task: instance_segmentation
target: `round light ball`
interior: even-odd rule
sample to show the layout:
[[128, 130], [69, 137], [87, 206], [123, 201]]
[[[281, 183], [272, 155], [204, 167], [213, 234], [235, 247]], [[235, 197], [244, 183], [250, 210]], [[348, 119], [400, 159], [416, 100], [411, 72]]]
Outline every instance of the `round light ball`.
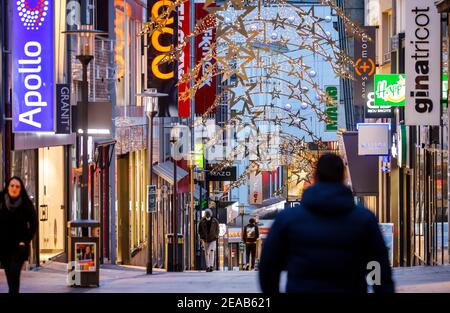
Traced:
[[306, 86], [302, 86], [301, 88], [303, 93], [307, 93], [309, 90], [310, 89]]
[[323, 19], [328, 23], [332, 22], [332, 17], [331, 16], [327, 16]]
[[312, 70], [309, 71], [309, 76], [311, 77], [315, 77], [317, 75], [316, 71]]
[[288, 19], [289, 23], [292, 23], [290, 24], [294, 23], [295, 20], [294, 16], [289, 16]]
[[300, 105], [300, 108], [304, 110], [308, 108], [308, 103], [304, 102], [303, 101]]
[[274, 33], [271, 34], [271, 38], [272, 40], [276, 40], [278, 38], [278, 34], [274, 32]]
[[286, 110], [290, 111], [292, 109], [292, 105], [290, 103], [286, 103], [288, 104], [284, 104], [286, 105], [284, 106]]
[[228, 25], [231, 24], [232, 20], [231, 22], [231, 18], [227, 17], [224, 18], [224, 23]]

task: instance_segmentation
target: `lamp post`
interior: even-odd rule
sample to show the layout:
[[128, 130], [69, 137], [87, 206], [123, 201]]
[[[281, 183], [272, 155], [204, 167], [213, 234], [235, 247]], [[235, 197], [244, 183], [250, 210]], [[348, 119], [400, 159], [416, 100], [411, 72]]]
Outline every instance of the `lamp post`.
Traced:
[[[245, 209], [245, 205], [243, 204], [239, 204], [239, 214], [241, 217], [241, 236], [242, 242], [243, 244], [244, 234], [244, 221]], [[241, 260], [240, 265], [240, 269], [243, 270], [243, 251], [244, 250], [240, 249]]]
[[[172, 249], [173, 247], [172, 254], [172, 271], [178, 271], [178, 233], [177, 228], [178, 230], [177, 220], [178, 216], [177, 203], [177, 166], [175, 158], [173, 159], [174, 167], [174, 174], [173, 191], [172, 220], [172, 224], [173, 242]], [[170, 141], [174, 147], [175, 143], [176, 144], [179, 138], [179, 129], [175, 127], [171, 129]]]
[[[88, 126], [88, 114], [89, 92], [89, 88], [87, 76], [88, 66], [91, 61], [94, 57], [93, 53], [95, 35], [107, 35], [107, 33], [98, 30], [94, 30], [92, 25], [82, 25], [79, 30], [67, 31], [61, 33], [71, 36], [76, 36], [77, 40], [76, 45], [76, 57], [82, 65], [81, 98], [79, 105], [77, 116], [77, 130], [78, 134], [82, 140], [82, 176], [80, 186], [80, 191], [81, 197], [80, 206], [81, 220], [89, 220], [89, 208], [88, 177], [89, 173], [88, 164], [88, 139], [89, 135]], [[87, 236], [87, 228], [82, 228], [83, 236]]]
[[[140, 94], [137, 94], [138, 97], [143, 97], [145, 110], [148, 121], [147, 148], [147, 155], [148, 159], [147, 161], [149, 169], [148, 174], [148, 179], [149, 185], [153, 185], [153, 145], [153, 119], [156, 115], [158, 111], [158, 97], [168, 96], [167, 94], [161, 93], [157, 93], [155, 89], [151, 89], [147, 90]], [[153, 210], [151, 210], [147, 202], [147, 232], [148, 230], [147, 239], [148, 243], [147, 250], [147, 257], [146, 272], [148, 275], [152, 274], [153, 262], [153, 238], [152, 234], [153, 230], [153, 215], [152, 217]], [[149, 200], [147, 197], [147, 201]]]

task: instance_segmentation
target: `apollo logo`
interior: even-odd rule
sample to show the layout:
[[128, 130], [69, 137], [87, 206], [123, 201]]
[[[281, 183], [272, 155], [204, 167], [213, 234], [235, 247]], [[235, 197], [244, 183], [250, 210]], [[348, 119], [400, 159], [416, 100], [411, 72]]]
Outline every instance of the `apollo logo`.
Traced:
[[[16, 2], [17, 6], [17, 10], [20, 17], [21, 21], [27, 30], [39, 30], [39, 27], [42, 26], [48, 13], [47, 12], [49, 9], [49, 1], [39, 0], [32, 1], [30, 0], [20, 0]], [[34, 3], [34, 7], [31, 3], [30, 2]]]

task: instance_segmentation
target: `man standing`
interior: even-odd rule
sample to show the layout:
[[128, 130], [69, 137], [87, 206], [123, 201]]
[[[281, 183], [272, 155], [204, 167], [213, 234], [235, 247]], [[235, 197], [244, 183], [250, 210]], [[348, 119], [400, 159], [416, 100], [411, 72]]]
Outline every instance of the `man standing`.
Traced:
[[250, 257], [251, 256], [251, 269], [252, 271], [255, 267], [255, 259], [256, 253], [257, 241], [259, 237], [259, 231], [258, 227], [254, 218], [250, 218], [249, 220], [249, 224], [246, 225], [244, 229], [243, 238], [246, 248], [246, 258], [247, 264], [246, 268], [248, 271], [249, 267], [249, 263]]
[[200, 222], [198, 228], [198, 233], [202, 241], [205, 252], [206, 265], [207, 267], [206, 272], [212, 272], [214, 269], [215, 259], [216, 245], [216, 241], [219, 236], [219, 223], [217, 219], [212, 216], [212, 212], [209, 208], [205, 210], [205, 215]]
[[345, 168], [341, 158], [333, 154], [324, 154], [318, 161], [315, 174], [316, 183], [304, 191], [300, 205], [286, 209], [277, 215], [264, 245], [261, 258], [259, 273], [261, 289], [265, 293], [279, 293], [280, 271], [288, 270], [286, 293], [366, 293], [368, 284], [372, 285], [375, 293], [393, 293], [394, 289], [387, 249], [374, 214], [362, 206], [356, 205], [351, 189], [344, 185]]

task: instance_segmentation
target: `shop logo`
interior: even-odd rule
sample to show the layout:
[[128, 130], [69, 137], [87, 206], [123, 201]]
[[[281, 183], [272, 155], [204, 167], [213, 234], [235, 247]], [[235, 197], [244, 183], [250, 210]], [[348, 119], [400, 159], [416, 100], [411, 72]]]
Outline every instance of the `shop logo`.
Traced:
[[405, 103], [405, 75], [393, 74], [382, 74], [378, 75], [375, 75], [375, 105], [386, 105], [403, 106]]
[[371, 76], [374, 74], [375, 70], [375, 64], [373, 60], [371, 59], [364, 60], [361, 58], [360, 58], [356, 61], [355, 66], [355, 71], [358, 76], [363, 76], [363, 75], [367, 76]]
[[34, 1], [37, 2], [34, 6], [30, 5], [31, 0], [20, 0], [16, 2], [17, 6], [17, 11], [21, 21], [27, 30], [39, 30], [39, 27], [42, 26], [46, 16], [49, 9], [49, 1], [40, 0]]
[[24, 0], [17, 0], [17, 14], [13, 14], [13, 29], [14, 33], [13, 40], [13, 104], [14, 132], [32, 132], [37, 131], [54, 132], [54, 92], [54, 40], [53, 36], [54, 32], [53, 9], [52, 2], [41, 0], [30, 1]]
[[[167, 54], [173, 49], [173, 42], [165, 42], [168, 44], [160, 44], [160, 37], [163, 35], [167, 35], [174, 36], [174, 17], [170, 17], [161, 29], [156, 30], [151, 37], [151, 42], [153, 47], [158, 54], [153, 60], [151, 64], [151, 69], [154, 76], [159, 79], [164, 80], [168, 80], [174, 78], [174, 72], [173, 70], [167, 73], [162, 72], [159, 65], [171, 61]], [[158, 1], [152, 6], [151, 11], [152, 16], [156, 21], [160, 21], [163, 17], [160, 13], [160, 9], [174, 5], [173, 1], [161, 0]]]

